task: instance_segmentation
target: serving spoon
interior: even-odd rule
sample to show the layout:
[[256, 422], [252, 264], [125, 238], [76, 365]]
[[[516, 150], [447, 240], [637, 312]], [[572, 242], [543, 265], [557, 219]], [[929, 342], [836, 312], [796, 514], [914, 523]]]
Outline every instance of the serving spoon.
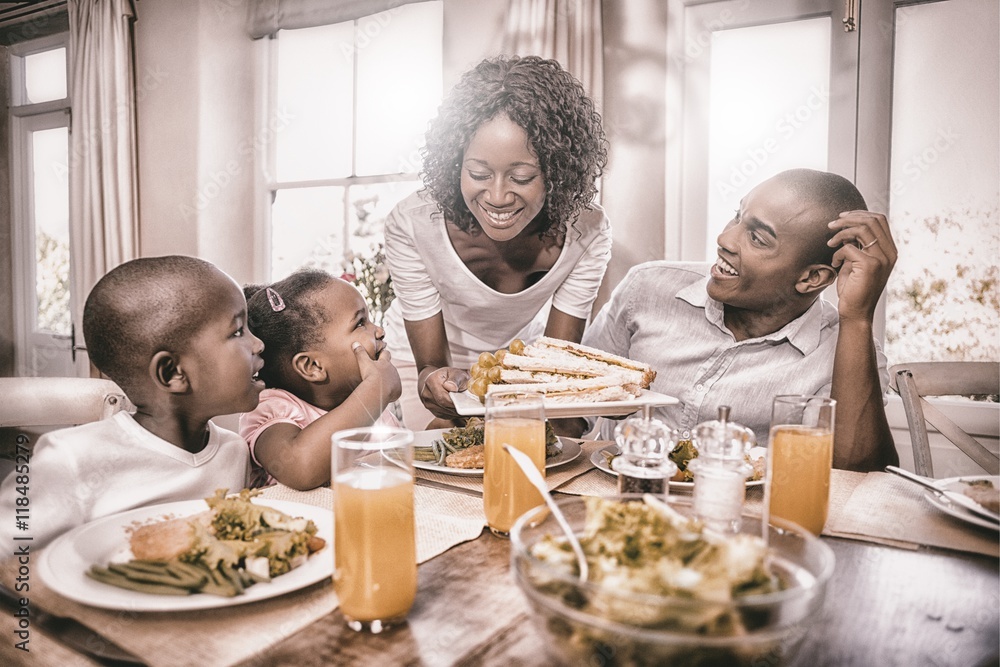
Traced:
[[589, 571], [587, 562], [581, 546], [577, 538], [555, 500], [550, 494], [543, 477], [527, 454], [505, 443], [503, 447], [523, 472], [527, 478], [540, 493], [553, 515], [565, 534], [577, 559], [579, 571], [579, 578], [580, 582], [587, 582], [589, 575]]

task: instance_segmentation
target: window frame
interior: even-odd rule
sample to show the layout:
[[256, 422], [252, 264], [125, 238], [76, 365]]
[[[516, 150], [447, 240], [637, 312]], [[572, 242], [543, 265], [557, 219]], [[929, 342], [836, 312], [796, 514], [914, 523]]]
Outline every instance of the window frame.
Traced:
[[[853, 130], [854, 182], [873, 210], [888, 213], [890, 182], [895, 19], [898, 9], [941, 0], [878, 0], [858, 4], [861, 13], [857, 22], [857, 60], [855, 73], [831, 71], [831, 91], [836, 77], [855, 77], [857, 88], [855, 126]], [[665, 159], [665, 238], [664, 258], [672, 260], [700, 260], [705, 233], [683, 228], [686, 215], [684, 197], [692, 195], [686, 186], [685, 169], [692, 165], [684, 159], [693, 149], [686, 137], [688, 129], [683, 126], [687, 93], [685, 78], [684, 53], [687, 9], [704, 10], [703, 5], [728, 6], [749, 5], [749, 0], [669, 0], [667, 24], [666, 128], [676, 128], [667, 144]], [[985, 445], [996, 451], [1000, 434], [1000, 405], [933, 397], [927, 399], [960, 424], [972, 423]], [[908, 426], [899, 395], [888, 395], [885, 409], [899, 450], [905, 460], [910, 450]], [[884, 293], [879, 301], [874, 320], [875, 339], [883, 344], [885, 338], [886, 297]], [[814, 16], [808, 9], [814, 4], [809, 0], [805, 5], [789, 0], [786, 20]], [[932, 449], [937, 450], [951, 445], [932, 429]], [[830, 127], [831, 141], [846, 129]], [[829, 289], [824, 296], [834, 302], [836, 293]], [[734, 22], [725, 27], [738, 27], [754, 23]], [[772, 6], [756, 13], [773, 14]], [[835, 68], [840, 61], [832, 58], [830, 67]]]
[[[277, 153], [275, 141], [268, 141], [265, 150], [259, 152], [256, 165], [258, 200], [255, 241], [255, 266], [259, 267], [258, 275], [262, 275], [268, 282], [275, 279], [271, 272], [272, 260], [272, 207], [280, 191], [306, 188], [327, 187], [343, 187], [345, 193], [343, 201], [343, 226], [341, 233], [344, 239], [345, 255], [355, 249], [351, 247], [351, 189], [357, 186], [421, 181], [419, 169], [410, 171], [361, 176], [357, 175], [357, 139], [358, 33], [358, 22], [382, 12], [352, 19], [355, 35], [352, 82], [355, 89], [353, 100], [353, 119], [351, 131], [351, 175], [342, 177], [289, 181], [282, 181], [277, 178]], [[257, 102], [257, 118], [269, 119], [274, 118], [278, 110], [277, 100], [278, 80], [278, 42], [282, 29], [262, 41], [259, 53], [258, 71], [262, 73], [258, 80], [263, 82]], [[269, 131], [266, 120], [260, 129], [265, 137]]]
[[[36, 360], [48, 349], [64, 355], [71, 366], [75, 332], [67, 334], [38, 330], [36, 306], [36, 242], [37, 238], [33, 204], [33, 165], [30, 137], [32, 132], [64, 127], [71, 133], [72, 94], [69, 83], [69, 32], [62, 32], [9, 46], [10, 104], [8, 111], [10, 126], [11, 239], [13, 276], [12, 297], [15, 342], [14, 349], [15, 369], [19, 375], [37, 375], [40, 369], [36, 368]], [[24, 57], [59, 48], [66, 49], [67, 96], [61, 99], [29, 104], [24, 102], [25, 80]], [[71, 305], [78, 298], [71, 286]]]

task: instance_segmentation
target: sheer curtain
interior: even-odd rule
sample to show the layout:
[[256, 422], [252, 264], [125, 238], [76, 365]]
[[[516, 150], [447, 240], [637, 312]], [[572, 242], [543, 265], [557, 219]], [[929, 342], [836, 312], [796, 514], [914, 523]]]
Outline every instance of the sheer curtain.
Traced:
[[401, 5], [425, 0], [250, 0], [247, 4], [247, 14], [246, 29], [251, 38], [258, 39], [275, 33], [281, 29], [298, 29], [339, 23], [390, 10]]
[[[70, 146], [70, 227], [72, 283], [77, 291], [71, 309], [77, 332], [82, 332], [81, 321], [85, 296], [101, 276], [114, 267], [138, 256], [137, 154], [132, 23], [136, 17], [131, 0], [69, 0], [71, 87], [73, 106]], [[86, 360], [81, 354], [78, 358], [78, 372], [89, 373]]]
[[580, 80], [600, 111], [602, 107], [603, 93], [603, 49], [601, 0], [510, 0], [503, 44], [503, 52], [513, 55], [536, 55], [556, 60]]

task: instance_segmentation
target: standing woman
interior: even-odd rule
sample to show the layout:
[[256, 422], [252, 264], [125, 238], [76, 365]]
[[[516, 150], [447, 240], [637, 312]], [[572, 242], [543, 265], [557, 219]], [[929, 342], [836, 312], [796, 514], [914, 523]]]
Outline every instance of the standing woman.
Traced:
[[466, 389], [468, 370], [482, 352], [506, 347], [515, 337], [530, 342], [542, 334], [579, 342], [610, 258], [612, 230], [604, 211], [594, 202], [597, 181], [607, 161], [607, 144], [598, 113], [580, 83], [554, 60], [517, 56], [490, 58], [463, 75], [430, 124], [423, 153], [424, 189], [399, 203], [386, 222], [386, 253], [396, 297], [386, 316], [386, 341], [403, 382], [402, 407], [404, 424], [413, 430], [449, 426], [445, 421], [458, 417], [449, 393]]

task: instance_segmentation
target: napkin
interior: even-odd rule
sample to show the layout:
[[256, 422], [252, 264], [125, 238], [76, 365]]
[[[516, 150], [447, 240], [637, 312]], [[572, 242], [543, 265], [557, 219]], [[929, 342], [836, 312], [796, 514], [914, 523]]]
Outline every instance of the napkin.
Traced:
[[823, 533], [827, 535], [878, 542], [904, 548], [915, 549], [923, 545], [976, 553], [997, 557], [1000, 553], [997, 532], [967, 523], [941, 512], [926, 500], [922, 488], [895, 475], [879, 472], [867, 473], [854, 490], [840, 512], [830, 518]]

